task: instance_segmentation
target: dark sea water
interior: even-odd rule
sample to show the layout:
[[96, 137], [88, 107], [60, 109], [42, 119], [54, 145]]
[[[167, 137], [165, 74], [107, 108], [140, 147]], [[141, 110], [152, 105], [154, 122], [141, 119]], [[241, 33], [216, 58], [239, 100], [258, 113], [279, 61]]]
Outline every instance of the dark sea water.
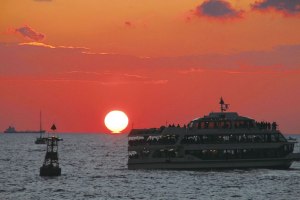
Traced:
[[[62, 199], [173, 199], [256, 199], [271, 199], [296, 200], [300, 199], [300, 162], [295, 162], [289, 170], [276, 170], [262, 169], [215, 171], [177, 171], [127, 170], [127, 135], [120, 135], [64, 134], [60, 136], [65, 140], [60, 142], [59, 151], [60, 165], [62, 169], [62, 176], [51, 178], [39, 177], [39, 169], [42, 165], [45, 154], [46, 145], [34, 145], [36, 134], [0, 134], [0, 200], [19, 200], [51, 199], [55, 200]], [[299, 152], [300, 148], [298, 143], [294, 151]], [[300, 136], [296, 136], [299, 142]]]

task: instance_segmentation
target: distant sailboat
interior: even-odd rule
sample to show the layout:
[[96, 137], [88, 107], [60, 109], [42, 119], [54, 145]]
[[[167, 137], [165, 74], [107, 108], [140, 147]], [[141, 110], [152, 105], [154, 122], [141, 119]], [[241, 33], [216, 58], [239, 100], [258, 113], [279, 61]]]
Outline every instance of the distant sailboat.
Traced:
[[36, 138], [35, 144], [46, 144], [47, 140], [47, 137], [43, 137], [43, 133], [44, 133], [46, 132], [42, 130], [42, 114], [40, 110], [40, 137]]

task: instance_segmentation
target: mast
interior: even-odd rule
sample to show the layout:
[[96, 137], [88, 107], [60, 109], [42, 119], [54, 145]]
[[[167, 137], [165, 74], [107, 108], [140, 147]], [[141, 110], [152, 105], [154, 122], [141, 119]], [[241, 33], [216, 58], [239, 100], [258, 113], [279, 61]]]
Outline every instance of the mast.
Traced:
[[42, 129], [42, 125], [41, 121], [42, 117], [41, 110], [40, 113], [40, 132]]
[[42, 137], [42, 113], [40, 109], [40, 137]]

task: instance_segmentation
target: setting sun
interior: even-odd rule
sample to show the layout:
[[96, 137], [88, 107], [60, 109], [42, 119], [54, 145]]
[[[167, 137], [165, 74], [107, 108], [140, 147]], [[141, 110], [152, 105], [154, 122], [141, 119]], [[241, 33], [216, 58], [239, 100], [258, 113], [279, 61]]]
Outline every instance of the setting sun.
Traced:
[[114, 133], [119, 133], [127, 127], [128, 123], [128, 119], [127, 115], [123, 112], [121, 111], [116, 110], [109, 112], [106, 116], [104, 122], [107, 128]]

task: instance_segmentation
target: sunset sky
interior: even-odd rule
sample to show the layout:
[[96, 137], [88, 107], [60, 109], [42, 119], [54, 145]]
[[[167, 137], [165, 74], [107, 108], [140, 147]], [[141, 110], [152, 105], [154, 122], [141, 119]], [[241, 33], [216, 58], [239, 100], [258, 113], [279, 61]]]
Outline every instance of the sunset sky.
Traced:
[[50, 130], [52, 122], [56, 123], [59, 132], [90, 132], [99, 133], [108, 132], [103, 122], [106, 114], [113, 109], [123, 110], [129, 117], [129, 125], [125, 132], [133, 128], [159, 127], [167, 123], [184, 124], [197, 117], [219, 110], [219, 97], [223, 97], [226, 103], [230, 103], [230, 111], [262, 121], [276, 121], [283, 133], [300, 134], [300, 0], [130, 0], [0, 0], [0, 132], [12, 124], [19, 130], [39, 128], [39, 113], [42, 109], [44, 129]]

